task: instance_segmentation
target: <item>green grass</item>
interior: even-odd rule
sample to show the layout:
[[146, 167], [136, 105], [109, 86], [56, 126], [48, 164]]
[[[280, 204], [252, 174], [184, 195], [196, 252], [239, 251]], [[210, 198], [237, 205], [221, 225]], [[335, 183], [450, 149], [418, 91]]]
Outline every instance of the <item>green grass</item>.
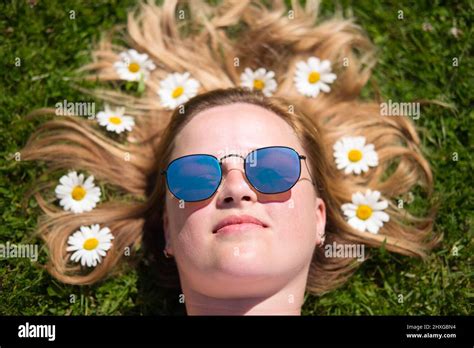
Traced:
[[[469, 56], [472, 52], [472, 33], [467, 23], [472, 23], [473, 5], [466, 1], [438, 2], [419, 1], [408, 3], [384, 1], [380, 3], [341, 1], [338, 5], [323, 1], [322, 16], [327, 18], [339, 7], [347, 13], [353, 13], [379, 49], [379, 61], [371, 81], [379, 86], [383, 98], [406, 102], [421, 99], [437, 99], [455, 108], [443, 108], [435, 105], [423, 106], [417, 124], [423, 144], [423, 150], [431, 164], [435, 175], [435, 197], [441, 204], [434, 228], [445, 236], [441, 245], [426, 262], [387, 253], [383, 250], [372, 250], [371, 257], [344, 286], [322, 297], [308, 296], [302, 314], [315, 315], [350, 314], [403, 314], [452, 315], [472, 313], [472, 299], [474, 295], [470, 282], [472, 275], [472, 232], [471, 227], [473, 204], [471, 145], [469, 141], [473, 123], [472, 105], [473, 63]], [[24, 145], [29, 135], [44, 119], [26, 120], [24, 115], [36, 108], [50, 106], [63, 99], [85, 101], [91, 100], [73, 88], [67, 79], [76, 69], [89, 61], [89, 52], [102, 31], [126, 22], [126, 9], [135, 2], [106, 0], [95, 3], [68, 0], [41, 2], [31, 7], [25, 0], [0, 5], [0, 54], [3, 74], [0, 84], [0, 141], [1, 145], [0, 206], [0, 243], [29, 243], [40, 211], [33, 198], [29, 201], [26, 210], [22, 210], [21, 202], [34, 179], [44, 179], [43, 167], [38, 164], [12, 161], [9, 157]], [[160, 288], [148, 279], [145, 266], [134, 268], [125, 264], [119, 275], [92, 286], [73, 286], [61, 284], [39, 266], [47, 261], [47, 251], [43, 248], [37, 263], [15, 258], [0, 260], [0, 314], [15, 315], [99, 315], [184, 313], [184, 306], [177, 302], [178, 293]], [[456, 39], [449, 31], [454, 25], [463, 33]], [[423, 22], [432, 24], [432, 31], [423, 31]], [[419, 205], [416, 200], [409, 209], [417, 212]], [[75, 10], [76, 20], [69, 19], [70, 10]], [[368, 85], [363, 95], [370, 95], [372, 89]], [[452, 59], [458, 57], [459, 66], [453, 66]], [[15, 66], [16, 57], [21, 58], [21, 66]], [[404, 20], [398, 19], [399, 10], [403, 11]], [[452, 160], [455, 152], [459, 160]]]

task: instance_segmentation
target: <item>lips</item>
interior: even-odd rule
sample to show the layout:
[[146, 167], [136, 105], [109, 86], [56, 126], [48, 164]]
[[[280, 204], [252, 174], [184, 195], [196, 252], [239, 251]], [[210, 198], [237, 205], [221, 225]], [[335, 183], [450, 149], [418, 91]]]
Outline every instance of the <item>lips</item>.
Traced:
[[248, 215], [244, 215], [236, 216], [238, 215], [234, 215], [226, 217], [222, 220], [214, 227], [213, 232], [214, 233], [218, 233], [220, 229], [224, 228], [224, 227], [232, 225], [247, 224], [252, 224], [257, 225], [261, 227], [267, 227], [267, 225], [258, 219], [252, 216]]

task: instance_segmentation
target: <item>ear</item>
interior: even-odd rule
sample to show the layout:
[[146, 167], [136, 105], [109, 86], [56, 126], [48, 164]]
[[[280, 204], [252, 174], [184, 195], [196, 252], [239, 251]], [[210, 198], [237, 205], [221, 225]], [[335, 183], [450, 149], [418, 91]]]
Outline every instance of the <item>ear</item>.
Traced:
[[163, 214], [163, 226], [165, 242], [165, 247], [167, 250], [169, 254], [172, 254], [173, 253], [171, 245], [171, 241], [169, 229], [169, 218], [167, 213], [166, 210], [165, 210]]
[[316, 245], [320, 245], [322, 241], [322, 237], [323, 237], [325, 233], [326, 217], [326, 209], [324, 201], [321, 198], [317, 197], [315, 199], [315, 204], [316, 226]]

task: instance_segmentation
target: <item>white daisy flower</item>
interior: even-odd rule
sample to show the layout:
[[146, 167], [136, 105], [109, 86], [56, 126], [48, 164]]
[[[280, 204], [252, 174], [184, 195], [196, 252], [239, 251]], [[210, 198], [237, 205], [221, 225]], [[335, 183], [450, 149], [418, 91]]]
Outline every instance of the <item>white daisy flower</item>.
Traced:
[[198, 81], [190, 77], [189, 71], [182, 74], [176, 73], [168, 74], [166, 78], [160, 81], [160, 87], [157, 93], [161, 99], [161, 104], [168, 109], [173, 109], [182, 104], [196, 95], [200, 86]]
[[333, 83], [336, 78], [335, 74], [331, 72], [331, 64], [329, 60], [320, 61], [320, 59], [316, 57], [311, 57], [306, 61], [299, 61], [296, 65], [296, 72], [294, 78], [294, 82], [299, 93], [300, 93], [308, 97], [316, 97], [321, 90], [326, 93], [330, 92], [330, 88], [328, 84]]
[[347, 216], [349, 225], [363, 232], [367, 230], [369, 233], [377, 234], [380, 227], [382, 227], [384, 222], [389, 222], [389, 215], [382, 211], [388, 207], [388, 202], [385, 200], [378, 201], [381, 195], [380, 191], [371, 191], [369, 188], [364, 195], [360, 192], [354, 193], [352, 196], [352, 203], [347, 203], [342, 205], [342, 209], [345, 216]]
[[121, 79], [131, 81], [139, 81], [142, 77], [145, 81], [148, 77], [151, 71], [153, 71], [156, 67], [147, 54], [143, 53], [143, 54], [138, 53], [135, 49], [130, 49], [127, 51], [121, 52], [119, 55], [120, 59], [113, 64], [115, 70]]
[[344, 137], [334, 144], [333, 148], [334, 152], [333, 154], [337, 165], [337, 169], [344, 169], [345, 174], [353, 173], [357, 174], [361, 174], [362, 171], [367, 172], [369, 167], [374, 167], [378, 165], [378, 156], [374, 149], [374, 144], [365, 144], [366, 138], [362, 136], [358, 136], [356, 137]]
[[110, 249], [112, 245], [111, 241], [114, 237], [108, 227], [100, 228], [99, 224], [95, 224], [90, 226], [81, 226], [79, 231], [77, 231], [68, 238], [68, 244], [67, 251], [74, 251], [70, 257], [71, 261], [80, 262], [82, 266], [94, 267], [101, 262], [101, 257], [105, 257], [106, 251]]
[[126, 130], [130, 132], [135, 124], [133, 117], [124, 115], [125, 109], [126, 108], [120, 107], [112, 109], [107, 105], [105, 105], [105, 111], [102, 111], [97, 114], [97, 119], [100, 125], [106, 127], [107, 131], [115, 132], [119, 134]]
[[265, 68], [260, 68], [253, 72], [250, 68], [246, 68], [241, 75], [241, 86], [246, 87], [252, 90], [256, 90], [261, 91], [266, 96], [271, 96], [278, 86], [274, 78], [275, 74], [272, 70], [267, 72]]
[[60, 201], [60, 205], [67, 211], [71, 211], [75, 213], [80, 213], [90, 211], [93, 209], [100, 200], [101, 193], [100, 188], [94, 185], [94, 178], [91, 174], [84, 182], [84, 177], [83, 173], [78, 176], [76, 170], [65, 175], [60, 178], [60, 184], [55, 189], [56, 196]]

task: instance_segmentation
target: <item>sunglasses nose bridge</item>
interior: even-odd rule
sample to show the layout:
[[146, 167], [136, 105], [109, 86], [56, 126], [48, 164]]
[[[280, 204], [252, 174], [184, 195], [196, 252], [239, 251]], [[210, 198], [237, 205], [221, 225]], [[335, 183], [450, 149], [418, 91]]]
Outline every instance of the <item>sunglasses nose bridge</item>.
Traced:
[[[242, 185], [242, 181], [245, 182], [244, 186], [253, 190], [253, 185], [249, 181], [246, 174], [245, 166], [245, 162], [246, 158], [240, 155], [236, 154], [233, 154], [222, 157], [219, 161], [221, 168], [221, 172], [222, 178], [220, 186], [223, 187], [231, 182], [235, 185], [238, 185], [233, 187], [240, 187], [239, 190], [243, 187]], [[231, 171], [237, 171], [241, 173], [241, 177], [230, 177]], [[225, 162], [223, 161], [226, 159], [230, 157], [235, 157]], [[237, 173], [233, 175], [238, 175]]]
[[[223, 165], [224, 167], [224, 163], [223, 161], [228, 158], [235, 157], [237, 157], [241, 159], [242, 160], [238, 160], [234, 159], [233, 160], [233, 162], [235, 162], [239, 165], [243, 165], [245, 161], [245, 157], [242, 156], [237, 154], [230, 154], [225, 156], [220, 159], [219, 158], [219, 163], [222, 169]], [[232, 162], [232, 161], [226, 161], [228, 162], [226, 163]]]
[[[245, 180], [246, 177], [245, 172], [244, 166], [245, 168], [245, 157], [242, 156], [237, 154], [230, 154], [221, 158], [219, 161], [222, 171], [222, 175], [226, 177], [231, 171], [236, 170], [241, 172]], [[224, 164], [224, 160], [231, 157], [235, 157], [231, 161], [227, 161]]]

